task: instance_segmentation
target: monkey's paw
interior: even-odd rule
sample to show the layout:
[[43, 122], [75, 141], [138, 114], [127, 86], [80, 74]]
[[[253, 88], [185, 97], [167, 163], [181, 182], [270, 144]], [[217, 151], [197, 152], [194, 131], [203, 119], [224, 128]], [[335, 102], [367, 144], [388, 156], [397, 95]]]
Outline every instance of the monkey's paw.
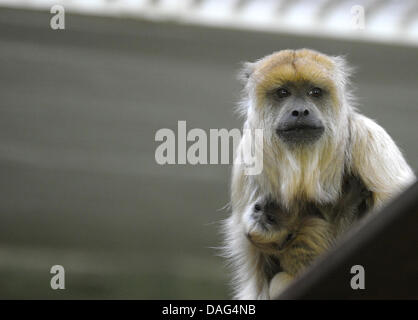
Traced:
[[278, 297], [290, 284], [293, 280], [293, 277], [289, 274], [285, 272], [278, 272], [273, 278], [270, 282], [269, 289], [269, 293], [270, 299], [273, 299]]
[[369, 191], [361, 180], [355, 177], [350, 177], [345, 183], [343, 188], [344, 192], [344, 198], [343, 196], [342, 206], [346, 207], [350, 205], [357, 207], [362, 203], [362, 201], [366, 200], [372, 197], [372, 193]]

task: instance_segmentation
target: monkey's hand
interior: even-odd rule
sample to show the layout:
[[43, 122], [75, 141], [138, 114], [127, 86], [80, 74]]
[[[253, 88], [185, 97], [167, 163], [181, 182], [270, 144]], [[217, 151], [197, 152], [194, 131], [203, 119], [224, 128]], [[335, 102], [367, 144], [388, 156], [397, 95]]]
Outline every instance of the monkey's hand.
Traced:
[[345, 182], [343, 188], [343, 195], [342, 200], [340, 205], [343, 207], [352, 206], [358, 207], [362, 202], [372, 196], [372, 194], [365, 186], [359, 178], [353, 177], [349, 177]]
[[270, 299], [273, 299], [278, 297], [289, 285], [293, 280], [294, 278], [289, 274], [285, 272], [278, 272], [273, 278], [270, 282], [269, 289], [269, 293]]
[[343, 186], [343, 192], [341, 197], [333, 209], [334, 212], [333, 217], [337, 222], [350, 221], [354, 220], [360, 217], [365, 213], [372, 207], [373, 203], [373, 196], [372, 192], [368, 190], [364, 184], [360, 179], [356, 177], [351, 176], [345, 179]]

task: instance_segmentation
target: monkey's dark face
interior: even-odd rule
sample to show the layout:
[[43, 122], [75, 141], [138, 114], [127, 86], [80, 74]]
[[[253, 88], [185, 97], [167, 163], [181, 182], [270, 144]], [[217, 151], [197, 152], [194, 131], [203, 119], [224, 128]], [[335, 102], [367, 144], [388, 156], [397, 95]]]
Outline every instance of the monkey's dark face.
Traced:
[[311, 144], [317, 141], [324, 134], [324, 124], [322, 118], [321, 111], [326, 103], [327, 93], [325, 89], [310, 83], [288, 83], [275, 89], [269, 93], [271, 103], [274, 109], [277, 109], [277, 119], [274, 123], [275, 127], [275, 131], [280, 140], [288, 144], [294, 145], [307, 144]]
[[278, 146], [284, 145], [298, 148], [308, 146], [326, 146], [334, 137], [341, 119], [345, 115], [341, 98], [342, 88], [337, 63], [334, 59], [311, 50], [302, 49], [300, 50], [282, 50], [251, 64], [247, 64], [242, 75], [246, 82], [245, 90], [248, 94], [248, 98], [243, 105], [248, 106], [247, 113], [247, 120], [250, 127], [264, 129], [264, 136]]
[[297, 218], [295, 214], [283, 209], [280, 205], [269, 198], [262, 198], [257, 200], [248, 210], [245, 217], [248, 228], [246, 231], [246, 236], [250, 242], [261, 250], [272, 253], [282, 250], [296, 237]]

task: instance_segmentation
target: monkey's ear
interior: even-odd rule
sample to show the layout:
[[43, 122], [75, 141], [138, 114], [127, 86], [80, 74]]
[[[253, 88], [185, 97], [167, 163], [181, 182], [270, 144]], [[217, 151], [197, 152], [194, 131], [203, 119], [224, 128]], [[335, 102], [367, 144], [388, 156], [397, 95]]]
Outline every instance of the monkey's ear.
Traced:
[[255, 63], [248, 62], [244, 62], [243, 64], [242, 62], [242, 66], [238, 74], [238, 80], [245, 85], [248, 81], [255, 69]]
[[348, 64], [345, 56], [333, 56], [332, 59], [336, 67], [337, 77], [337, 81], [341, 82], [342, 86], [348, 83], [350, 78], [355, 71], [355, 68], [351, 66]]

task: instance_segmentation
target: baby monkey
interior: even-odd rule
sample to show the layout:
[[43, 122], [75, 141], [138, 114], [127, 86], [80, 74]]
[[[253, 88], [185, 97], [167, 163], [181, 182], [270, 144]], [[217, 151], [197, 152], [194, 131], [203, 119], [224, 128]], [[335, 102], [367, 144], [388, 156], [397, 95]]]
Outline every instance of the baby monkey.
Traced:
[[310, 205], [299, 208], [299, 210], [290, 212], [268, 198], [260, 199], [254, 204], [251, 217], [254, 222], [247, 233], [247, 237], [251, 243], [265, 254], [273, 258], [277, 258], [280, 264], [280, 269], [292, 276], [296, 276], [302, 269], [310, 264], [314, 258], [322, 253], [331, 246], [335, 237], [335, 228], [324, 218], [319, 210], [314, 205]]
[[[345, 231], [349, 226], [371, 207], [372, 195], [356, 177], [347, 177], [343, 185], [343, 195], [337, 203], [329, 205], [320, 205], [312, 203], [302, 203], [296, 206], [296, 210], [290, 211], [273, 201], [268, 197], [261, 197], [253, 204], [252, 209], [247, 212], [248, 227], [246, 236], [250, 242], [265, 255], [266, 259], [277, 262], [268, 264], [276, 270], [266, 270], [266, 277], [270, 278], [270, 292], [281, 292], [291, 280], [312, 263], [314, 259], [331, 247], [339, 235]], [[281, 288], [277, 288], [279, 283]]]

